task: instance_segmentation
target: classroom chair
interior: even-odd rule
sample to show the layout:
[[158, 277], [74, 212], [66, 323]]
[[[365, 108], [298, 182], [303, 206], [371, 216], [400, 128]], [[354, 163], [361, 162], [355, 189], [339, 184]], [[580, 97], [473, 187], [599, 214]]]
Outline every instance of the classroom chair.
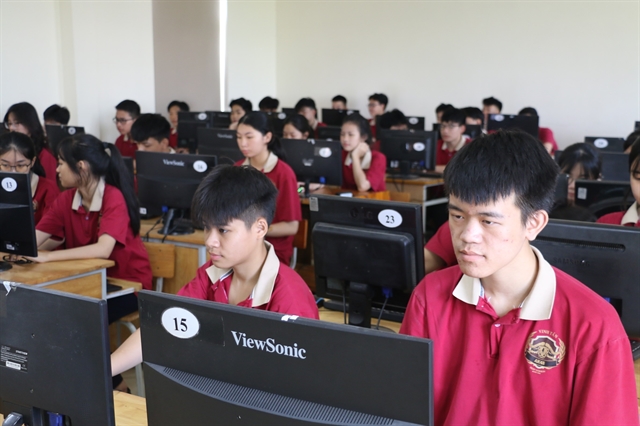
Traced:
[[295, 269], [297, 261], [297, 250], [300, 249], [304, 250], [307, 246], [308, 228], [308, 221], [304, 218], [299, 224], [298, 230], [294, 238], [294, 243], [293, 241], [294, 248], [292, 256], [290, 262], [290, 268]]

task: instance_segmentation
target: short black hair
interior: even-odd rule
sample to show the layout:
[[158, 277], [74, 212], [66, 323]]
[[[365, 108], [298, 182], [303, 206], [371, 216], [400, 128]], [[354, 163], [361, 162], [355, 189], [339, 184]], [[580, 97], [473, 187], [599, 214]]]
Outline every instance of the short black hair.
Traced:
[[636, 130], [628, 135], [623, 145], [623, 151], [625, 151], [631, 146], [638, 140], [640, 139], [640, 130]]
[[298, 101], [295, 106], [294, 109], [298, 112], [304, 108], [307, 107], [317, 111], [316, 105], [314, 100], [311, 98], [306, 97], [308, 98], [303, 98]]
[[172, 107], [177, 106], [180, 110], [182, 112], [187, 112], [191, 111], [189, 106], [186, 102], [182, 101], [174, 100], [169, 103], [167, 107], [167, 111], [169, 111]]
[[259, 109], [277, 110], [279, 106], [279, 100], [271, 97], [270, 96], [266, 96], [260, 101], [258, 105]]
[[449, 109], [454, 109], [454, 106], [450, 104], [441, 103], [441, 104], [437, 106], [435, 112], [438, 113], [443, 112]]
[[332, 98], [332, 102], [342, 102], [346, 105], [345, 106], [347, 105], [347, 101], [346, 97], [345, 97], [341, 95], [337, 95]]
[[247, 113], [252, 111], [252, 102], [244, 98], [237, 98], [239, 99], [235, 99], [230, 102], [229, 107], [231, 108], [235, 105], [239, 106]]
[[54, 121], [63, 125], [68, 125], [70, 118], [70, 114], [69, 110], [65, 107], [61, 107], [60, 105], [54, 104], [49, 107], [44, 111], [43, 115], [44, 121]]
[[499, 111], [502, 111], [502, 106], [503, 106], [502, 102], [497, 99], [493, 97], [484, 98], [482, 102], [484, 106], [490, 106], [492, 105], [497, 107]]
[[602, 157], [601, 152], [591, 144], [585, 143], [575, 143], [564, 149], [558, 160], [561, 173], [570, 173], [577, 163], [581, 165], [585, 176], [587, 179], [594, 180], [599, 178], [601, 173]]
[[484, 122], [484, 115], [481, 109], [480, 109], [476, 107], [464, 107], [466, 108], [462, 108], [462, 110], [467, 118], [477, 119], [481, 120], [482, 125]]
[[132, 100], [125, 100], [116, 105], [116, 110], [121, 110], [129, 113], [131, 117], [135, 119], [136, 118], [140, 115], [140, 107], [138, 103]]
[[442, 123], [448, 122], [451, 123], [456, 123], [460, 125], [466, 125], [466, 115], [463, 110], [453, 108], [451, 109], [444, 110], [441, 120]]
[[369, 97], [369, 100], [373, 100], [378, 102], [386, 107], [388, 104], [388, 98], [385, 94], [379, 93], [375, 93]]
[[159, 142], [160, 142], [164, 139], [168, 139], [171, 131], [171, 126], [166, 118], [159, 114], [145, 113], [147, 114], [141, 114], [133, 124], [131, 128], [131, 138], [136, 142], [143, 142], [149, 138], [153, 138]]
[[380, 116], [378, 122], [378, 126], [382, 129], [389, 129], [393, 126], [405, 125], [409, 126], [409, 122], [405, 115], [401, 111], [397, 109], [393, 109], [393, 110], [385, 113]]
[[193, 223], [206, 229], [225, 226], [235, 219], [243, 220], [248, 230], [258, 218], [262, 217], [271, 225], [275, 212], [278, 191], [270, 179], [260, 171], [250, 166], [218, 165], [202, 180], [194, 195], [191, 209]]
[[518, 115], [534, 116], [538, 116], [537, 110], [535, 108], [531, 107], [526, 107], [519, 111]]
[[475, 140], [471, 143], [466, 145], [454, 156], [445, 169], [444, 174], [445, 186], [449, 195], [453, 195], [466, 203], [485, 204], [515, 195], [515, 203], [520, 208], [523, 225], [538, 210], [550, 211], [553, 206], [556, 182], [558, 175], [558, 167], [541, 143], [534, 137], [521, 131], [501, 130], [497, 132]]

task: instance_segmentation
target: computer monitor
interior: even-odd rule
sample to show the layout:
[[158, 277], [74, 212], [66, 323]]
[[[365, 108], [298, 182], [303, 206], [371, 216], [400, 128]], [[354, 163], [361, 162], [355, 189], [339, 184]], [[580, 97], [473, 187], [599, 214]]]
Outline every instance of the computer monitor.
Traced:
[[602, 179], [612, 181], [630, 181], [629, 155], [622, 152], [618, 153], [609, 152], [601, 151], [602, 161], [602, 167], [601, 169]]
[[[174, 154], [136, 151], [138, 195], [141, 209], [163, 212], [164, 227], [159, 233], [166, 234], [186, 234], [193, 233], [193, 228], [188, 218], [188, 210], [191, 206], [192, 200], [196, 190], [201, 181], [217, 164], [216, 156], [183, 154]], [[181, 222], [173, 222], [180, 217], [188, 219]]]
[[[92, 298], [25, 285], [8, 284], [0, 288], [0, 348], [2, 363], [0, 367], [0, 411], [6, 419], [10, 413], [20, 414], [25, 424], [34, 426], [59, 425], [115, 425], [113, 394], [109, 348], [107, 305], [105, 300]], [[62, 420], [58, 423], [50, 421], [49, 416]]]
[[640, 121], [635, 121], [635, 125], [634, 129], [635, 131], [640, 130]]
[[[465, 124], [465, 130], [464, 134], [468, 136], [473, 140], [482, 135], [482, 125], [477, 125]], [[438, 135], [438, 139], [440, 139], [439, 133], [440, 127], [440, 123], [433, 123], [432, 128], [435, 133], [436, 131]]]
[[619, 314], [626, 332], [631, 337], [640, 337], [640, 287], [639, 283], [640, 271], [640, 229], [629, 227], [552, 219], [532, 244], [539, 249], [550, 264], [571, 275], [608, 300], [615, 307]]
[[327, 126], [323, 127], [317, 127], [316, 131], [319, 139], [326, 140], [340, 141], [341, 127], [333, 126]]
[[405, 179], [419, 177], [415, 173], [425, 170], [435, 170], [437, 138], [436, 132], [418, 131], [385, 130], [380, 129], [377, 134], [377, 137], [380, 141], [380, 151], [387, 157], [387, 169], [388, 173], [400, 176]]
[[605, 152], [609, 152], [624, 153], [624, 145], [625, 139], [620, 137], [585, 137], [584, 142], [593, 145], [597, 148]]
[[202, 155], [212, 155], [216, 156], [218, 160], [218, 164], [228, 164], [232, 165], [245, 158], [238, 146], [237, 139], [236, 130], [209, 128], [198, 128], [198, 152]]
[[298, 114], [296, 113], [298, 113], [296, 109], [294, 108], [282, 108], [282, 112], [283, 112], [288, 115]]
[[334, 126], [341, 127], [345, 117], [354, 113], [359, 113], [359, 110], [354, 110], [350, 109], [344, 110], [328, 109], [322, 108], [322, 122], [329, 126]]
[[[35, 232], [35, 224], [32, 199], [30, 173], [22, 173], [0, 172], [0, 228], [0, 252], [24, 256], [37, 256], [37, 246]], [[11, 269], [11, 264], [0, 260], [0, 271]]]
[[230, 112], [214, 111], [206, 111], [209, 115], [210, 113], [212, 122], [212, 127], [219, 128], [228, 129], [231, 123], [230, 116]]
[[410, 130], [424, 131], [425, 129], [425, 117], [415, 116], [406, 116], [406, 117], [408, 121], [408, 126]]
[[576, 180], [575, 185], [575, 204], [589, 209], [597, 218], [609, 213], [622, 211], [628, 208], [634, 201], [631, 195], [630, 184], [629, 180], [625, 181], [607, 181], [585, 180]]
[[558, 206], [563, 205], [567, 203], [568, 187], [568, 183], [569, 175], [560, 173], [558, 176], [556, 183], [554, 198], [554, 206]]
[[296, 175], [297, 180], [305, 184], [304, 196], [309, 197], [309, 183], [317, 183], [336, 186], [342, 186], [342, 147], [339, 141], [331, 141], [316, 139], [301, 140], [287, 139], [282, 139], [281, 144], [286, 154], [287, 164], [292, 168]]
[[370, 327], [372, 305], [378, 308], [404, 312], [411, 292], [424, 275], [422, 206], [418, 204], [328, 196], [311, 196], [310, 201], [310, 223], [312, 234], [316, 283], [316, 295], [340, 301], [348, 301], [349, 323], [363, 327]]
[[313, 424], [356, 425], [372, 424], [433, 425], [433, 365], [431, 340], [364, 329], [277, 313], [147, 291], [141, 291], [139, 295], [141, 318], [142, 350], [148, 424], [211, 425], [254, 424], [259, 425], [309, 425]]
[[190, 153], [195, 153], [197, 150], [197, 129], [201, 127], [214, 127], [214, 123], [213, 114], [210, 112], [178, 112], [178, 126], [177, 130], [178, 134], [178, 141], [177, 146], [180, 148], [188, 148]]
[[56, 155], [57, 149], [59, 142], [66, 138], [78, 135], [85, 134], [85, 130], [84, 127], [78, 126], [56, 125], [49, 125], [45, 125], [46, 134], [49, 146], [52, 152]]
[[283, 136], [283, 132], [284, 124], [288, 116], [285, 112], [266, 112], [273, 131], [276, 136], [281, 137]]
[[539, 116], [518, 115], [490, 114], [487, 121], [487, 129], [489, 132], [504, 129], [519, 129], [537, 138], [539, 137]]

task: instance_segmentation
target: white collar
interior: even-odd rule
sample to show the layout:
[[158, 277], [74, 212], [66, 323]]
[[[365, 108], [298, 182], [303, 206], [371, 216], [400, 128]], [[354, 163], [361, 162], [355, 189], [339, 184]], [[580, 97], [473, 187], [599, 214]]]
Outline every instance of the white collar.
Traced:
[[[270, 151], [266, 162], [262, 170], [260, 170], [264, 173], [269, 173], [273, 171], [273, 170], [276, 166], [278, 162], [278, 158], [274, 153]], [[250, 162], [249, 158], [245, 158], [244, 163], [243, 161], [242, 165], [251, 165]]]
[[629, 224], [630, 223], [634, 225], [640, 220], [638, 213], [638, 204], [636, 200], [626, 212], [622, 218], [621, 223], [621, 225]]
[[[361, 161], [361, 166], [363, 170], [366, 170], [370, 168], [372, 159], [372, 151], [370, 150], [366, 152], [362, 160]], [[348, 152], [346, 157], [344, 163], [345, 166], [349, 166], [351, 165], [353, 161], [351, 156], [352, 152]]]
[[[98, 184], [94, 193], [89, 211], [96, 212], [101, 210], [105, 187], [105, 179], [101, 178]], [[76, 189], [72, 203], [72, 209], [77, 211], [82, 204], [82, 198], [79, 190]]]
[[31, 193], [32, 197], [35, 196], [35, 195], [40, 177], [36, 174], [32, 172], [30, 172], [31, 186]]

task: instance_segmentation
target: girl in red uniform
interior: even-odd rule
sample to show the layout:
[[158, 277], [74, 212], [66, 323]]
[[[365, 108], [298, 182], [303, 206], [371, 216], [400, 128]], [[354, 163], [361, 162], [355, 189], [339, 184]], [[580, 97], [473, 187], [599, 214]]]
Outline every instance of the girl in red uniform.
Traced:
[[387, 158], [380, 152], [370, 150], [371, 138], [369, 122], [359, 114], [354, 113], [345, 117], [342, 125], [340, 139], [343, 150], [342, 154], [343, 166], [343, 188], [351, 190], [364, 191], [384, 191], [386, 187], [385, 180]]
[[630, 181], [631, 192], [635, 201], [627, 211], [611, 213], [604, 215], [597, 220], [598, 223], [602, 223], [636, 227], [640, 227], [640, 140], [636, 140], [631, 147], [629, 155]]
[[55, 181], [47, 179], [41, 178], [44, 174], [44, 170], [38, 160], [34, 143], [27, 135], [15, 132], [11, 132], [0, 136], [0, 170], [7, 172], [29, 173], [31, 176], [31, 190], [32, 194], [34, 215], [36, 224], [39, 222], [43, 215], [51, 206], [59, 194], [59, 190]]
[[239, 120], [237, 128], [237, 141], [240, 149], [246, 158], [236, 163], [236, 165], [250, 165], [264, 173], [274, 184], [278, 190], [275, 215], [266, 236], [266, 240], [272, 244], [280, 261], [288, 265], [293, 252], [293, 241], [298, 229], [299, 223], [302, 218], [300, 201], [298, 196], [296, 176], [290, 166], [284, 162], [284, 155], [279, 138], [273, 134], [267, 114], [261, 112], [249, 112]]
[[56, 160], [54, 156], [50, 151], [44, 135], [44, 131], [40, 122], [35, 108], [30, 104], [26, 102], [23, 102], [12, 105], [7, 111], [4, 118], [4, 124], [7, 129], [12, 132], [16, 132], [25, 134], [31, 138], [36, 148], [36, 153], [40, 163], [44, 171], [44, 177], [56, 183]]

